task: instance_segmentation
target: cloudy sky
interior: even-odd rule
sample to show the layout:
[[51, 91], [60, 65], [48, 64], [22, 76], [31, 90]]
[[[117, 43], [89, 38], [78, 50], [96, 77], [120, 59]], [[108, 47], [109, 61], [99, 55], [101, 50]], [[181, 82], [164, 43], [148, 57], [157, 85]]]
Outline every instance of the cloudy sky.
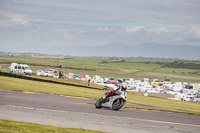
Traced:
[[130, 45], [136, 45], [150, 42], [160, 44], [183, 45], [191, 45], [200, 47], [200, 0], [36, 0], [0, 0], [0, 51], [13, 52], [42, 52], [40, 50], [34, 51], [39, 47], [44, 48], [63, 48], [69, 46], [88, 46], [105, 45], [119, 43]]

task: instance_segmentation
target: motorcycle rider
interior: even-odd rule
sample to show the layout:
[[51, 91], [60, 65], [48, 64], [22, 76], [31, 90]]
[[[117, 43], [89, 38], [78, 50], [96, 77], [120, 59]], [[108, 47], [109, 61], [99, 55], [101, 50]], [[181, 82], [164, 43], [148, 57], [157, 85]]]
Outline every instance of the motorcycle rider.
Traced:
[[109, 97], [112, 96], [116, 95], [120, 95], [122, 91], [126, 91], [127, 87], [127, 84], [124, 79], [123, 82], [120, 80], [117, 81], [119, 82], [118, 86], [115, 87], [114, 90], [109, 91], [111, 92], [106, 92], [105, 94], [106, 96], [104, 98], [104, 102], [108, 102], [109, 101]]

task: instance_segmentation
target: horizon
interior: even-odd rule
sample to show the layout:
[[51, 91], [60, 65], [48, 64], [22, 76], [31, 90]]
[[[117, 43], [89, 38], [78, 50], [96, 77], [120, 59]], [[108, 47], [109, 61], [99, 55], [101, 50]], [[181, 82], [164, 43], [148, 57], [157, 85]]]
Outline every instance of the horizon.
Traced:
[[116, 59], [125, 60], [123, 59], [128, 60], [135, 60], [152, 61], [195, 61], [199, 62], [200, 60], [200, 59], [192, 60], [194, 59], [189, 59], [173, 58], [157, 57], [151, 57], [135, 56], [81, 56], [71, 55], [55, 54], [42, 53], [26, 52], [12, 52], [0, 51], [0, 56], [3, 55], [8, 56], [6, 55], [12, 56], [10, 55], [17, 56], [26, 56], [35, 57], [39, 57], [43, 58], [41, 57], [57, 58], [89, 58], [93, 59], [91, 58], [98, 59]]

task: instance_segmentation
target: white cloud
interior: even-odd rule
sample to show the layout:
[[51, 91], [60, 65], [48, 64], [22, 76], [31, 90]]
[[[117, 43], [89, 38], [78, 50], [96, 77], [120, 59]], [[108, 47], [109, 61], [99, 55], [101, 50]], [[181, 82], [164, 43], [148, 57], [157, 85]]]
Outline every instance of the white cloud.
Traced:
[[165, 33], [167, 33], [169, 30], [165, 27], [161, 27], [159, 28], [147, 28], [147, 32], [152, 33], [160, 34]]
[[113, 32], [114, 30], [114, 28], [104, 27], [98, 27], [97, 30], [97, 32]]
[[78, 33], [80, 36], [80, 34], [84, 34], [85, 32], [82, 30], [81, 29]]
[[29, 24], [28, 18], [27, 20], [24, 16], [16, 14], [6, 13], [1, 13], [0, 15], [3, 16], [5, 16], [0, 19], [0, 26], [5, 27], [10, 27], [21, 26], [25, 26], [25, 27], [29, 26], [30, 22]]
[[142, 26], [136, 26], [132, 27], [129, 27], [125, 29], [126, 33], [131, 34], [132, 33], [141, 32], [149, 34], [158, 34], [165, 33], [169, 32], [168, 28], [164, 27], [158, 27], [160, 28], [155, 27], [157, 28]]
[[196, 38], [200, 39], [200, 25], [194, 25], [190, 27], [189, 32], [191, 34]]
[[126, 28], [126, 33], [131, 33], [139, 31], [145, 29], [145, 26], [134, 26], [136, 27], [132, 27]]
[[68, 33], [65, 33], [64, 36], [65, 39], [70, 40], [74, 39], [76, 37]]

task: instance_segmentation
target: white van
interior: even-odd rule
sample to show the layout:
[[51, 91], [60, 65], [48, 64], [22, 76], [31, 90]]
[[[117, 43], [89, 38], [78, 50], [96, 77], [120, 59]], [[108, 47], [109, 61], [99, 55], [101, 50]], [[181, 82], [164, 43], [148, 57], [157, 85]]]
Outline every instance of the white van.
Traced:
[[32, 70], [30, 68], [27, 64], [23, 64], [11, 63], [10, 70], [11, 73], [25, 74], [33, 75], [32, 74]]

